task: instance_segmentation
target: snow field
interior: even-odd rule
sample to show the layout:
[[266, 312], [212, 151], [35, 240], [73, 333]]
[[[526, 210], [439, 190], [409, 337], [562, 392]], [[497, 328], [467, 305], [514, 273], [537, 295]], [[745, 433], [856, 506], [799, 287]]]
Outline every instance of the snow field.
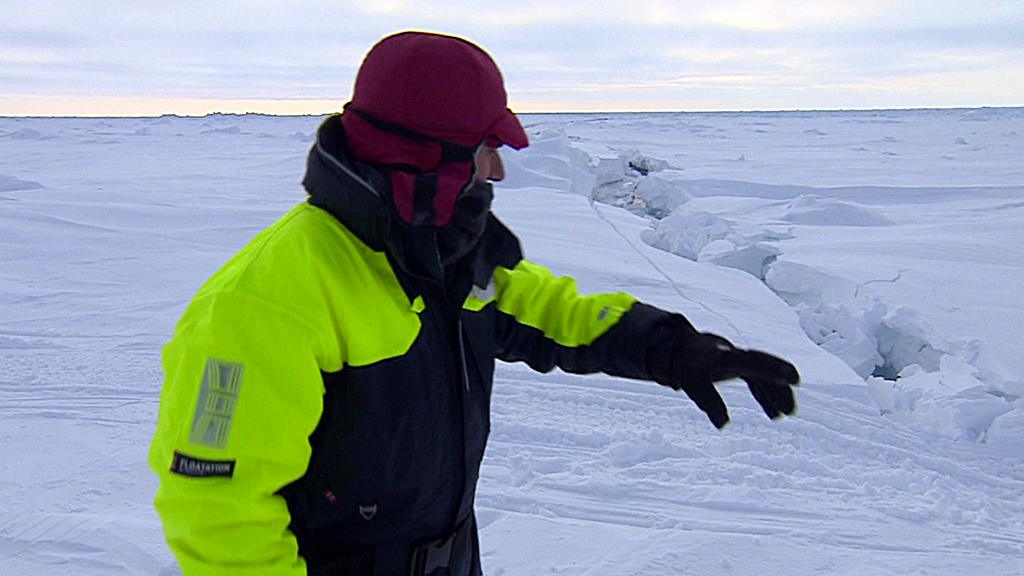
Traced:
[[[1024, 187], [1016, 186], [970, 190], [955, 188], [925, 190], [896, 187], [820, 188], [692, 179], [665, 160], [648, 157], [632, 148], [591, 157], [563, 131], [549, 129], [539, 135], [538, 144], [525, 151], [523, 164], [555, 166], [562, 159], [561, 174], [569, 180], [568, 191], [583, 192], [596, 201], [622, 207], [653, 219], [651, 229], [641, 232], [643, 242], [691, 260], [739, 269], [757, 277], [794, 308], [807, 335], [867, 379], [867, 391], [882, 413], [911, 420], [954, 438], [985, 440], [994, 421], [1006, 414], [1008, 423], [1018, 421], [1024, 380], [1024, 365], [1010, 366], [981, 354], [986, 345], [995, 349], [1008, 340], [1024, 346], [1018, 324], [1002, 321], [987, 343], [933, 326], [916, 308], [902, 303], [919, 301], [914, 286], [887, 300], [870, 287], [880, 283], [897, 284], [909, 270], [933, 272], [940, 267], [919, 262], [923, 258], [935, 259], [914, 246], [907, 256], [917, 259], [913, 267], [899, 268], [891, 278], [875, 278], [858, 282], [845, 277], [860, 275], [859, 262], [844, 262], [845, 257], [874, 259], [884, 266], [883, 254], [906, 252], [895, 238], [905, 230], [880, 207], [842, 199], [843, 193], [867, 201], [878, 201], [891, 212], [917, 212], [918, 202], [933, 205], [936, 197], [977, 196], [982, 203], [968, 210], [997, 215], [1003, 221], [1019, 223], [1018, 202], [1007, 201], [1024, 193]], [[820, 241], [821, 234], [835, 231], [868, 244], [852, 255], [830, 253], [830, 268], [819, 268], [788, 258], [780, 247]], [[1000, 305], [1013, 321], [1021, 319], [1014, 292], [1019, 284], [1009, 284]], [[1017, 279], [1023, 279], [1024, 255], [1009, 254], [998, 263], [1014, 267]], [[950, 243], [937, 228], [947, 224], [941, 221], [922, 228], [935, 234], [930, 251]], [[895, 246], [879, 247], [875, 228], [899, 229], [889, 239]], [[972, 286], [956, 293], [971, 314], [979, 307], [970, 294]], [[983, 247], [974, 254], [957, 254], [956, 259], [992, 261]], [[963, 263], [950, 261], [939, 273], [949, 277], [951, 268]], [[929, 315], [940, 315], [941, 309], [928, 309]], [[824, 137], [819, 129], [803, 131]], [[884, 141], [895, 144], [899, 140], [890, 136]], [[543, 161], [531, 159], [530, 154], [543, 156]], [[512, 183], [524, 176], [513, 173]]]
[[[520, 365], [498, 365], [492, 434], [477, 500], [485, 569], [489, 575], [772, 574], [986, 574], [1018, 576], [1024, 572], [1024, 413], [1022, 405], [1020, 224], [1024, 175], [1019, 164], [1024, 120], [1020, 110], [780, 114], [526, 116], [533, 145], [520, 153], [505, 153], [509, 179], [497, 188], [496, 211], [521, 237], [528, 257], [576, 278], [584, 292], [623, 290], [686, 315], [699, 327], [794, 360], [804, 377], [797, 417], [770, 423], [740, 383], [722, 386], [733, 422], [720, 433], [681, 395], [654, 385], [599, 376], [539, 375]], [[0, 574], [178, 574], [150, 503], [156, 483], [144, 464], [161, 382], [158, 350], [198, 285], [251, 237], [304, 196], [298, 184], [318, 118], [212, 117], [117, 120], [0, 119], [0, 449]]]

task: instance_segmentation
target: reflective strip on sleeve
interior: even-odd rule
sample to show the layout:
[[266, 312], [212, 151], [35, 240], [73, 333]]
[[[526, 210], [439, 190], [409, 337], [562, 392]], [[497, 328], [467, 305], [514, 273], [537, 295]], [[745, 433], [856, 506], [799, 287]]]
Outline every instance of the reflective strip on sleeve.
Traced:
[[210, 358], [206, 363], [202, 379], [201, 389], [193, 418], [189, 441], [194, 444], [220, 449], [226, 448], [235, 409], [240, 392], [244, 368], [242, 364]]

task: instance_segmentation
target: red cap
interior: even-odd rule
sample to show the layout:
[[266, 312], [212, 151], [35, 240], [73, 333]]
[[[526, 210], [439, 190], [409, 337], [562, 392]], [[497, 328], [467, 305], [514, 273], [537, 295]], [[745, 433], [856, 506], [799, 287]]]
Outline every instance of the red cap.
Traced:
[[357, 75], [351, 106], [373, 116], [415, 132], [471, 148], [485, 141], [490, 145], [505, 144], [517, 150], [528, 146], [528, 138], [518, 119], [507, 107], [507, 98], [501, 74], [492, 58], [479, 47], [461, 38], [425, 32], [403, 32], [385, 38], [375, 45], [366, 56]]

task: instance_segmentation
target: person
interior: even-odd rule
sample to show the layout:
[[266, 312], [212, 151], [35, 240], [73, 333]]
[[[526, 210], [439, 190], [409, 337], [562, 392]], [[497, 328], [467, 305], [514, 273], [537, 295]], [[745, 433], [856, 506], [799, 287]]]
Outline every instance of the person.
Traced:
[[788, 362], [763, 352], [737, 348], [724, 338], [696, 330], [683, 316], [648, 305], [625, 293], [580, 296], [572, 278], [558, 277], [524, 257], [516, 236], [491, 213], [492, 183], [505, 177], [498, 147], [526, 148], [528, 136], [507, 105], [503, 79], [491, 56], [465, 39], [432, 33], [406, 32], [384, 38], [369, 51], [358, 72], [351, 101], [320, 125], [303, 183], [309, 197], [256, 237], [202, 286], [182, 316], [163, 354], [165, 381], [149, 460], [160, 481], [154, 502], [169, 544], [186, 576], [319, 575], [475, 576], [482, 573], [473, 501], [490, 425], [490, 401], [495, 360], [525, 363], [542, 373], [555, 369], [650, 380], [683, 392], [721, 429], [729, 418], [715, 383], [741, 377], [770, 419], [793, 413], [798, 371]]

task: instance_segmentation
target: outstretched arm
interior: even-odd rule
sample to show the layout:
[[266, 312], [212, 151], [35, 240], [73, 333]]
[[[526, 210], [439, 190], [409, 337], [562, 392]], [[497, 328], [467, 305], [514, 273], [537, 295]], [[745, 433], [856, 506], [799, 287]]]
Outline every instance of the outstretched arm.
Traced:
[[796, 411], [792, 388], [799, 382], [799, 374], [791, 364], [767, 353], [737, 348], [721, 336], [698, 332], [683, 316], [641, 303], [628, 294], [621, 293], [580, 296], [572, 278], [553, 276], [547, 269], [523, 259], [514, 269], [498, 268], [495, 273], [499, 359], [506, 361], [523, 361], [538, 371], [547, 372], [556, 366], [568, 372], [581, 373], [602, 372], [617, 376], [651, 380], [686, 393], [719, 429], [728, 422], [727, 408], [715, 388], [715, 383], [741, 377], [769, 417], [774, 419]]

